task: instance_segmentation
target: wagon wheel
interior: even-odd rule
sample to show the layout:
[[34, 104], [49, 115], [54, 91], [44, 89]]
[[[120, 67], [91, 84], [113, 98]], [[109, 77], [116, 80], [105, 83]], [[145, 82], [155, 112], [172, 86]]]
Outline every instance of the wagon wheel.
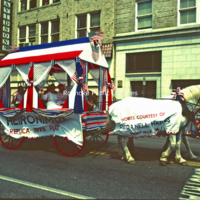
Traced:
[[5, 134], [1, 128], [0, 135], [0, 140], [2, 144], [6, 149], [13, 150], [17, 149], [23, 142], [23, 138], [17, 139], [12, 137]]
[[89, 145], [99, 147], [103, 146], [107, 141], [109, 137], [109, 132], [104, 132], [100, 134], [95, 136], [95, 132], [93, 133], [87, 134], [87, 131], [86, 134], [86, 141]]
[[60, 137], [56, 136], [54, 137], [54, 141], [55, 145], [59, 152], [65, 156], [70, 157], [74, 157], [81, 153], [84, 147], [85, 143], [85, 137], [83, 133], [83, 145], [81, 146], [77, 144], [76, 144], [68, 139], [69, 138], [64, 137]]

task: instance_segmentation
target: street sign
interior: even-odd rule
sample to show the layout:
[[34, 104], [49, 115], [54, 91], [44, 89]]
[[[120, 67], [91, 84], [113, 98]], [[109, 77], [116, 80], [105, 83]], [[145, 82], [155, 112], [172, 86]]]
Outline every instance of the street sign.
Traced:
[[144, 76], [143, 79], [143, 85], [146, 85], [146, 80]]
[[118, 80], [118, 88], [122, 88], [122, 80]]

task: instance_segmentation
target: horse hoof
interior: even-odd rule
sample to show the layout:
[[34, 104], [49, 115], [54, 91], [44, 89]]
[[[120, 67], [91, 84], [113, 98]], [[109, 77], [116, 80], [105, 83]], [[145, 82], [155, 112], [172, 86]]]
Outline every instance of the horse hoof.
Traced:
[[186, 162], [182, 162], [184, 163], [178, 163], [183, 166], [188, 166], [188, 163]]
[[166, 162], [162, 161], [160, 161], [160, 165], [162, 166], [166, 166], [168, 164]]
[[131, 161], [127, 163], [131, 164], [136, 164], [136, 162], [134, 161]]

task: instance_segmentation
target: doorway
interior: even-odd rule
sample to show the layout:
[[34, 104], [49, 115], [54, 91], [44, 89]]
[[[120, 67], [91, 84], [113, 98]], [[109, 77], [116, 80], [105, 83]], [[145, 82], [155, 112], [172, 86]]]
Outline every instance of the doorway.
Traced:
[[[156, 81], [146, 81], [145, 90], [145, 92], [144, 97], [149, 98], [151, 98], [155, 99], [156, 97]], [[143, 97], [143, 81], [131, 81], [131, 82], [132, 93], [135, 94], [137, 92], [138, 95], [137, 96], [139, 97]]]

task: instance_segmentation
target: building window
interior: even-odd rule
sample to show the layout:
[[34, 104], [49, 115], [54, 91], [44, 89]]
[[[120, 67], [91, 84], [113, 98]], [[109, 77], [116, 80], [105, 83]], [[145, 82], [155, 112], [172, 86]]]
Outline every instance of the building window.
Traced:
[[48, 43], [48, 24], [50, 23], [46, 22], [44, 23], [42, 23], [41, 26], [41, 44]]
[[89, 32], [94, 32], [100, 30], [100, 13], [88, 13], [86, 14], [77, 16], [77, 23], [76, 38], [78, 38], [87, 37]]
[[96, 14], [91, 14], [91, 19], [90, 28], [90, 32], [96, 33], [94, 32], [100, 30], [100, 14], [98, 13]]
[[26, 41], [26, 26], [24, 27], [20, 27], [19, 30], [19, 47], [23, 47], [23, 45]]
[[148, 52], [136, 53], [132, 53], [126, 54], [126, 73], [131, 73], [148, 72], [161, 72], [161, 51], [157, 51], [153, 52]]
[[48, 5], [49, 4], [49, 0], [42, 0], [42, 5]]
[[151, 29], [152, 27], [152, 1], [145, 1], [143, 2], [137, 2], [136, 5], [136, 31], [139, 30], [147, 29]]
[[42, 23], [41, 24], [41, 44], [55, 42], [59, 41], [60, 24], [60, 20], [55, 20], [57, 21], [53, 20], [55, 21], [50, 21]]
[[51, 28], [52, 26], [51, 35], [51, 42], [55, 42], [59, 41], [59, 29], [60, 31], [59, 25], [59, 21], [52, 21], [52, 25]]
[[197, 15], [197, 7], [196, 3], [197, 4], [196, 0], [179, 0], [179, 18], [178, 22], [179, 20], [179, 25], [189, 24], [193, 24], [196, 23]]
[[23, 11], [27, 10], [27, 0], [21, 0], [21, 11]]
[[24, 26], [19, 28], [19, 47], [30, 46], [35, 45], [36, 35], [36, 25], [34, 24], [35, 25]]
[[30, 0], [30, 9], [36, 8], [36, 0]]
[[34, 43], [35, 43], [36, 37], [36, 25], [32, 25], [30, 26], [29, 27], [29, 42]]
[[37, 7], [37, 0], [20, 0], [19, 8], [20, 6], [19, 10], [22, 11], [23, 11], [35, 8]]
[[86, 37], [87, 35], [87, 14], [79, 16], [77, 18], [77, 38], [79, 38]]

